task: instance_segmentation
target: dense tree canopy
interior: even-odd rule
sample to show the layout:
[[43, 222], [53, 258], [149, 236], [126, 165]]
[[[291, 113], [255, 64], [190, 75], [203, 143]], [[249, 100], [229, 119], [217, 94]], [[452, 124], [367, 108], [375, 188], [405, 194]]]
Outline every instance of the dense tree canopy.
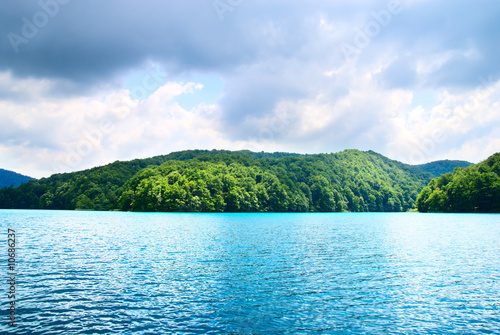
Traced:
[[84, 209], [103, 210], [151, 211], [215, 212], [298, 212], [369, 211], [392, 212], [406, 211], [414, 207], [418, 193], [431, 179], [431, 175], [414, 167], [397, 162], [371, 151], [348, 150], [334, 154], [303, 155], [282, 153], [267, 153], [192, 150], [173, 153], [169, 155], [127, 162], [117, 162], [101, 167], [69, 174], [60, 174], [36, 181], [32, 181], [18, 188], [8, 188], [0, 191], [0, 208]]
[[460, 167], [465, 168], [473, 164], [467, 161], [453, 160], [439, 160], [441, 161], [436, 161], [424, 164], [416, 165], [416, 167], [424, 171], [431, 173], [434, 177], [438, 177], [443, 174], [453, 172], [456, 167]]
[[453, 172], [442, 175], [438, 178], [431, 180], [429, 184], [425, 187], [419, 195], [417, 201], [417, 207], [420, 212], [439, 212], [488, 213], [500, 213], [500, 153], [496, 153], [484, 161], [478, 164], [464, 168], [457, 167]]

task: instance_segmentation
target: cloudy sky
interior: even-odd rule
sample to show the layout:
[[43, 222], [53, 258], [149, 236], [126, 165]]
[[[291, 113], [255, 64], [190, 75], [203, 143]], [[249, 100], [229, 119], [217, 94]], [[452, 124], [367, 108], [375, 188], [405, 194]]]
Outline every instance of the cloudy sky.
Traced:
[[403, 162], [417, 164], [439, 159], [457, 159], [479, 162], [500, 149], [500, 1], [439, 1], [423, 0], [379, 1], [357, 0], [342, 1], [238, 0], [48, 0], [26, 1], [5, 0], [0, 15], [0, 167], [39, 178], [58, 172], [75, 171], [120, 160], [148, 157], [186, 149], [248, 149], [256, 151], [283, 151], [304, 153], [335, 152], [347, 149], [373, 150]]

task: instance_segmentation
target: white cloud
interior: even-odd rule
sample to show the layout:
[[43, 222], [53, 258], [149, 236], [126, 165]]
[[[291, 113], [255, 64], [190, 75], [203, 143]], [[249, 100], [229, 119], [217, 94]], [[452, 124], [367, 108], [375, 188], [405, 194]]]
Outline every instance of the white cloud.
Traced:
[[400, 160], [414, 164], [419, 164], [434, 160], [446, 158], [453, 159], [469, 160], [477, 162], [486, 158], [490, 155], [499, 151], [500, 127], [499, 101], [500, 95], [500, 81], [486, 87], [478, 80], [478, 88], [458, 94], [453, 94], [444, 90], [440, 96], [441, 102], [429, 110], [421, 106], [400, 115], [392, 120], [399, 132], [392, 143], [395, 150], [389, 151], [392, 155], [396, 155]]
[[22, 98], [23, 101], [29, 101], [32, 99], [38, 99], [47, 95], [53, 87], [53, 84], [50, 80], [44, 79], [27, 78], [21, 79], [14, 79], [12, 75], [11, 71], [0, 72], [0, 90], [6, 99], [13, 99], [17, 100]]
[[[4, 159], [4, 168], [9, 168], [25, 174], [37, 177], [47, 176], [53, 173], [79, 170], [120, 160], [164, 154], [184, 148], [234, 148], [239, 144], [226, 141], [220, 133], [215, 130], [218, 117], [217, 107], [200, 105], [189, 111], [182, 109], [173, 99], [177, 96], [201, 88], [199, 84], [168, 82], [145, 99], [139, 102], [130, 98], [128, 91], [99, 92], [92, 96], [44, 100], [41, 96], [27, 104], [10, 101], [0, 101], [0, 112], [2, 135], [1, 155]], [[11, 84], [16, 85], [15, 80], [11, 78]], [[35, 80], [32, 85], [38, 85]]]

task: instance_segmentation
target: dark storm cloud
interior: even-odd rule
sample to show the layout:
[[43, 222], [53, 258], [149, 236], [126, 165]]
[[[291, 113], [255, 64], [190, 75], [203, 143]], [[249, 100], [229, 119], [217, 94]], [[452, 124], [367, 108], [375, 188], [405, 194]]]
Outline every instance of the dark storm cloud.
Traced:
[[[3, 35], [0, 45], [0, 67], [19, 76], [53, 77], [82, 80], [90, 83], [106, 79], [121, 70], [138, 65], [146, 59], [153, 59], [166, 63], [170, 71], [215, 70], [223, 72], [245, 64], [264, 61], [277, 55], [295, 57], [316, 38], [316, 22], [321, 12], [332, 21], [356, 24], [357, 17], [364, 17], [369, 21], [371, 12], [384, 9], [388, 3], [384, 1], [367, 4], [363, 2], [332, 5], [325, 1], [298, 2], [270, 1], [243, 1], [231, 11], [224, 12], [224, 20], [220, 20], [213, 1], [155, 1], [42, 0], [38, 1], [5, 1], [0, 16], [0, 29]], [[430, 83], [445, 84], [458, 81], [454, 70], [458, 65], [466, 73], [459, 81], [465, 85], [478, 70], [488, 70], [496, 75], [499, 70], [498, 59], [500, 46], [498, 42], [500, 2], [483, 0], [472, 3], [468, 1], [446, 2], [422, 1], [406, 6], [403, 13], [388, 26], [372, 44], [401, 46], [417, 60], [447, 50], [465, 51], [470, 48], [478, 49], [478, 57], [473, 59], [456, 55], [427, 79]], [[23, 28], [26, 24], [41, 25], [36, 32], [14, 47], [8, 36], [9, 32], [23, 37]], [[317, 53], [333, 53], [339, 45], [329, 44]], [[349, 29], [344, 36], [349, 40]], [[43, 16], [41, 12], [52, 14]]]
[[300, 4], [277, 1], [271, 3], [262, 1], [243, 2], [231, 11], [225, 12], [221, 21], [212, 1], [150, 1], [48, 0], [33, 1], [7, 1], [0, 15], [0, 29], [3, 35], [0, 44], [0, 67], [4, 70], [12, 70], [16, 76], [27, 76], [65, 78], [94, 82], [103, 80], [121, 70], [138, 65], [146, 59], [152, 59], [163, 62], [173, 72], [200, 70], [225, 70], [278, 54], [294, 55], [312, 34], [305, 23], [311, 13], [324, 12], [334, 16], [345, 10], [353, 11], [353, 6], [340, 5], [334, 6], [313, 2]]
[[[397, 53], [407, 58], [408, 64], [407, 68], [402, 68], [405, 80], [394, 75], [392, 84], [388, 82], [389, 86], [396, 87], [401, 83], [401, 87], [407, 87], [409, 77], [408, 68], [418, 62], [429, 64], [436, 61], [441, 57], [445, 57], [442, 63], [430, 72], [421, 75], [415, 83], [428, 88], [472, 88], [478, 85], [478, 76], [492, 74], [495, 78], [500, 78], [500, 46], [499, 33], [500, 3], [496, 1], [484, 0], [475, 2], [465, 1], [446, 2], [440, 1], [421, 1], [407, 6], [398, 19], [393, 21], [386, 31], [377, 39], [376, 52], [381, 53], [385, 47], [397, 50]], [[393, 64], [392, 71], [395, 66], [404, 67], [403, 63]]]
[[[4, 35], [1, 41], [0, 67], [4, 70], [12, 70], [16, 76], [29, 76], [72, 79], [92, 84], [109, 78], [119, 71], [139, 65], [147, 59], [153, 59], [164, 63], [169, 66], [169, 70], [179, 72], [196, 69], [219, 69], [238, 62], [252, 54], [251, 49], [245, 46], [246, 41], [236, 37], [240, 29], [236, 26], [229, 29], [221, 23], [211, 3], [207, 1], [144, 1], [140, 2], [120, 1], [85, 1], [73, 0], [61, 5], [55, 0], [19, 2], [10, 1], [6, 3], [0, 17], [0, 28]], [[49, 16], [47, 22], [39, 27], [35, 24], [44, 22], [37, 13], [46, 12], [45, 5], [52, 9], [55, 15]], [[28, 28], [34, 24], [36, 33]]]

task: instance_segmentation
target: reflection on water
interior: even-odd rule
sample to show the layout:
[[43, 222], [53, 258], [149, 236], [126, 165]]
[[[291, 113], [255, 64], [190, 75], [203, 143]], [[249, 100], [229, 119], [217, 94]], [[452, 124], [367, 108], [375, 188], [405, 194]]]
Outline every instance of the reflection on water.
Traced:
[[[15, 228], [18, 233], [18, 334], [83, 333], [156, 334], [160, 333], [207, 334], [267, 334], [404, 333], [433, 334], [494, 333], [500, 329], [500, 215], [465, 215], [336, 213], [328, 214], [167, 214], [25, 211], [0, 211], [4, 229]], [[7, 322], [2, 322], [0, 330], [8, 330]], [[0, 242], [6, 246], [6, 232]], [[6, 306], [6, 297], [2, 294], [2, 305]]]

